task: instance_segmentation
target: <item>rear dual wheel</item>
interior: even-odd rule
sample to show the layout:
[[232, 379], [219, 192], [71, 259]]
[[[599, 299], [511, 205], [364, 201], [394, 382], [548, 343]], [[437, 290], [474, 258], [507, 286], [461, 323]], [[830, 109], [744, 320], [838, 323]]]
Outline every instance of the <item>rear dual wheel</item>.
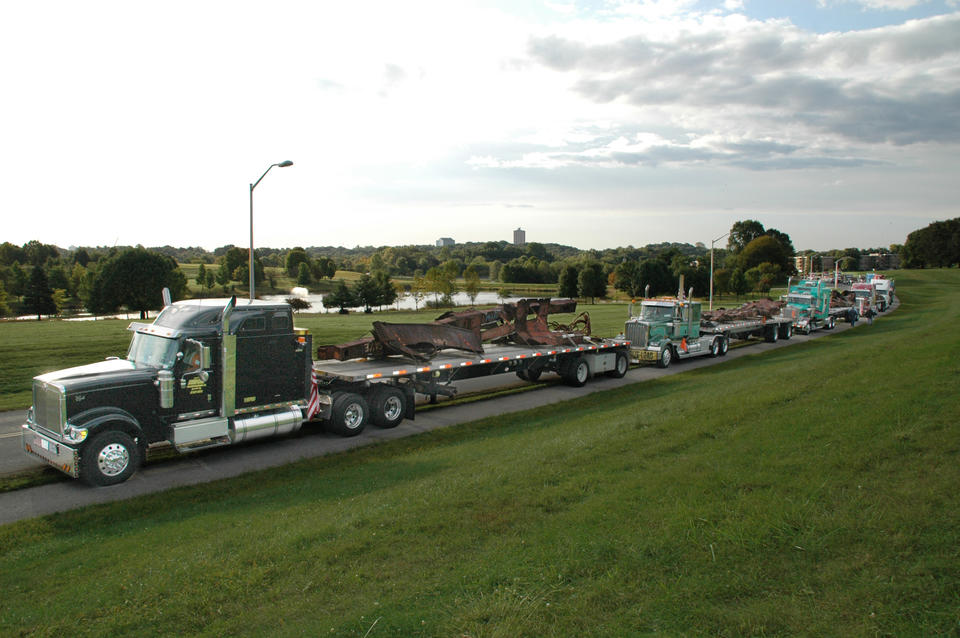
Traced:
[[578, 357], [569, 360], [562, 368], [561, 376], [565, 384], [572, 387], [582, 387], [588, 382], [590, 372], [588, 362], [583, 357]]
[[349, 437], [359, 435], [365, 427], [369, 419], [370, 409], [366, 400], [359, 394], [351, 392], [339, 392], [334, 394], [330, 421], [327, 427], [331, 431], [345, 437]]
[[392, 428], [398, 426], [403, 420], [406, 414], [407, 398], [403, 391], [396, 387], [388, 385], [379, 385], [370, 392], [369, 402], [371, 414], [371, 419], [376, 426], [383, 428]]

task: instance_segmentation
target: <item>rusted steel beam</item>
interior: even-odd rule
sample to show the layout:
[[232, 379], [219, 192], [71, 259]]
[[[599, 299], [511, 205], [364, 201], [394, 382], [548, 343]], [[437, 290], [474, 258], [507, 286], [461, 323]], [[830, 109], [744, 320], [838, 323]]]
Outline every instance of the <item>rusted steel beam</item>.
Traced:
[[481, 354], [483, 350], [479, 335], [470, 330], [451, 325], [441, 324], [391, 324], [377, 321], [372, 323], [374, 338], [383, 348], [387, 354], [403, 354], [418, 360], [427, 360], [439, 351], [450, 348]]
[[583, 313], [570, 325], [549, 324], [547, 317], [552, 313], [570, 313], [576, 310], [576, 300], [543, 298], [545, 299], [524, 299], [487, 310], [473, 310], [457, 313], [447, 312], [429, 324], [391, 324], [383, 322], [373, 322], [373, 336], [343, 344], [319, 346], [317, 352], [319, 358], [345, 360], [364, 357], [399, 354], [418, 360], [427, 360], [440, 350], [450, 348], [483, 354], [482, 342], [509, 341], [530, 345], [558, 345], [578, 343], [590, 333], [589, 316]]

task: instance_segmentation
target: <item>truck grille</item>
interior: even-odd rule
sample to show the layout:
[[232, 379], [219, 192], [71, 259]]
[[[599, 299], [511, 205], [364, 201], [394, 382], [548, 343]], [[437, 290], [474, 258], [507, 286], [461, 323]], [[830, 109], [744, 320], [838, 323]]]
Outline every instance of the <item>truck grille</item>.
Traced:
[[34, 418], [36, 424], [41, 427], [62, 436], [63, 427], [66, 420], [66, 405], [65, 396], [59, 387], [40, 381], [34, 381], [33, 394]]
[[632, 321], [631, 322], [627, 322], [625, 332], [626, 339], [630, 341], [633, 347], [646, 347], [648, 341], [649, 329], [649, 325], [644, 324]]

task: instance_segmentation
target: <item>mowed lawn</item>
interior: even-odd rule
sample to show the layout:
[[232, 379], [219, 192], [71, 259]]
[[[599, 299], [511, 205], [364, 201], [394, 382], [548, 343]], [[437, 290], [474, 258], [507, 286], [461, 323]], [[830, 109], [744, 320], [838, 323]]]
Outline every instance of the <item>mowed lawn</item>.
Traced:
[[626, 636], [659, 635], [898, 636], [955, 635], [960, 629], [960, 436], [960, 356], [960, 270], [897, 272], [901, 309], [873, 323], [820, 339], [519, 414], [507, 415], [234, 479], [0, 527], [0, 635], [499, 636]]

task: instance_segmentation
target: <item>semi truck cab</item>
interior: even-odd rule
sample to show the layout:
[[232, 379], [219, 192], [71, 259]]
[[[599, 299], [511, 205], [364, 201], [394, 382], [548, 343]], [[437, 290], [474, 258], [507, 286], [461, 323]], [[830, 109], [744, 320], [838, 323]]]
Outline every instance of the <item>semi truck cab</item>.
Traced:
[[179, 451], [224, 445], [298, 430], [304, 419], [303, 409], [310, 389], [310, 335], [294, 329], [290, 305], [257, 301], [238, 301], [234, 299], [180, 301], [166, 307], [152, 324], [132, 323], [128, 329], [133, 333], [126, 359], [112, 358], [100, 363], [51, 372], [33, 379], [33, 404], [20, 434], [24, 450], [66, 473], [96, 486], [123, 482], [139, 468], [150, 445], [167, 442]]

